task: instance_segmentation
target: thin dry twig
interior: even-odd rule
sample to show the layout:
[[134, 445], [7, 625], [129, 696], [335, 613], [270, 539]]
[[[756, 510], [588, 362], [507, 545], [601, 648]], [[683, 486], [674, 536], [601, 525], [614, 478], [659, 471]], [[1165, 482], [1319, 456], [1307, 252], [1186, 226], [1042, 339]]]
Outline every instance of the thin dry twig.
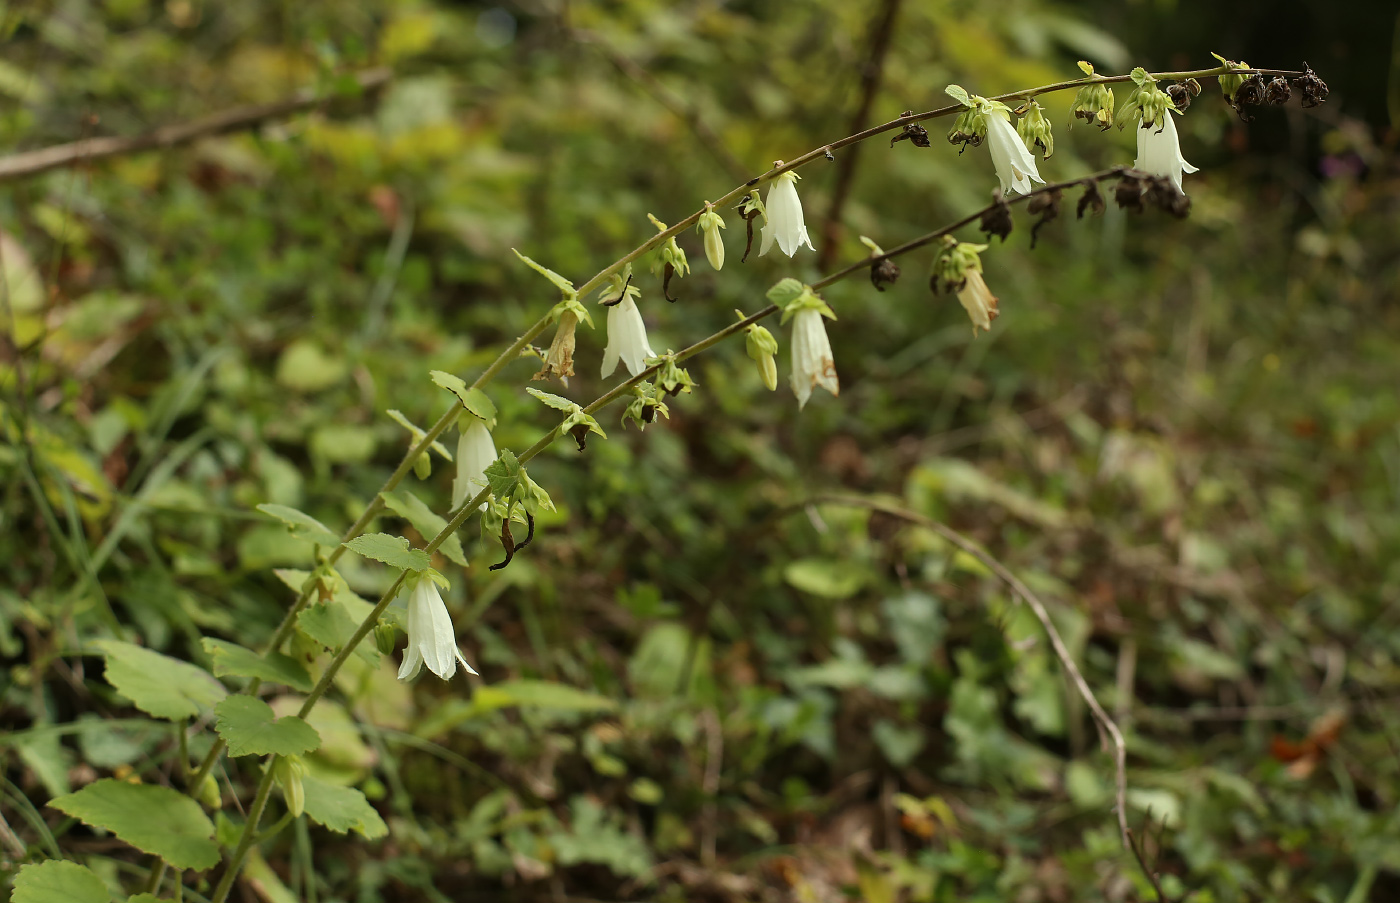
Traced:
[[[1142, 859], [1135, 848], [1127, 817], [1126, 746], [1120, 729], [1100, 703], [1080, 671], [1049, 614], [1047, 607], [1023, 582], [976, 542], [940, 522], [896, 505], [865, 498], [835, 495], [819, 495], [808, 499], [807, 503], [832, 504], [863, 508], [882, 513], [931, 530], [960, 549], [976, 558], [1009, 586], [1016, 595], [1030, 608], [1045, 630], [1057, 658], [1091, 712], [1102, 732], [1110, 739], [1114, 752], [1117, 819], [1123, 846]], [[1156, 887], [1156, 877], [1143, 865], [1144, 871]]]
[[[201, 138], [254, 127], [262, 123], [308, 110], [332, 101], [337, 96], [304, 91], [287, 98], [269, 103], [240, 106], [186, 122], [163, 126], [140, 136], [91, 138], [15, 154], [0, 158], [0, 182], [15, 180], [51, 170], [148, 150], [169, 148], [189, 143]], [[382, 67], [359, 73], [353, 77], [361, 90], [370, 91], [383, 86], [392, 78], [392, 72]]]

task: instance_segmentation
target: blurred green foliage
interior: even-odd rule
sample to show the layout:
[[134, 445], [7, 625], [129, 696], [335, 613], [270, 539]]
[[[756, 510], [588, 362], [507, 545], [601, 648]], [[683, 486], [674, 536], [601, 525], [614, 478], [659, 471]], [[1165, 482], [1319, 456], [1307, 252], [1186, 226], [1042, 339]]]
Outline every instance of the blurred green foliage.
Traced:
[[[584, 897], [607, 899], [1134, 900], [1153, 894], [1115, 830], [1112, 763], [1033, 619], [981, 565], [928, 531], [861, 508], [807, 502], [826, 491], [891, 499], [975, 536], [1046, 600], [1081, 669], [1128, 736], [1130, 820], [1167, 892], [1200, 901], [1393, 899], [1400, 891], [1400, 403], [1397, 123], [1384, 133], [1389, 29], [1358, 30], [1386, 5], [1359, 5], [1326, 29], [1356, 36], [1354, 52], [1300, 48], [1326, 80], [1329, 54], [1346, 89], [1318, 110], [1263, 109], [1246, 125], [1208, 87], [1181, 122], [1193, 216], [1060, 217], [1029, 247], [1027, 218], [983, 256], [1002, 317], [979, 339], [952, 298], [929, 296], [922, 256], [883, 294], [856, 278], [823, 293], [841, 318], [830, 333], [844, 392], [797, 411], [785, 387], [770, 395], [737, 340], [692, 363], [697, 389], [642, 435], [601, 414], [609, 439], [556, 445], [530, 467], [558, 507], [508, 569], [488, 571], [500, 552], [464, 530], [465, 570], [438, 556], [462, 645], [483, 677], [400, 685], [393, 659], [366, 645], [308, 720], [323, 742], [308, 758], [308, 810], [320, 825], [387, 822], [389, 839], [374, 842], [300, 822], [261, 847], [248, 871], [267, 901]], [[3, 658], [4, 870], [58, 856], [86, 863], [114, 894], [139, 891], [146, 864], [46, 804], [109, 777], [180, 787], [172, 732], [132, 707], [112, 650], [121, 639], [210, 667], [235, 686], [255, 675], [305, 693], [307, 676], [393, 577], [350, 554], [331, 608], [309, 611], [278, 676], [256, 672], [227, 643], [261, 647], [306, 579], [313, 545], [255, 506], [300, 508], [337, 535], [359, 515], [413, 439], [385, 410], [427, 426], [452, 402], [428, 371], [474, 376], [558, 297], [509, 250], [513, 247], [579, 283], [647, 237], [748, 177], [848, 131], [877, 3], [238, 3], [57, 0], [6, 7], [0, 136], [14, 150], [149, 128], [310, 88], [334, 97], [325, 108], [193, 144], [10, 181], [0, 192], [7, 335], [0, 359], [0, 654]], [[1293, 6], [1239, 4], [1239, 18], [1215, 23], [1174, 3], [904, 2], [868, 121], [942, 105], [949, 81], [987, 95], [1078, 76], [1074, 63], [1210, 67], [1209, 49], [1262, 66], [1295, 68], [1297, 46], [1227, 41]], [[889, 248], [981, 206], [995, 181], [985, 151], [954, 154], [935, 123], [933, 148], [862, 146], [837, 261], [862, 258], [861, 233]], [[696, 234], [681, 238], [696, 270], [663, 302], [659, 279], [638, 276], [653, 348], [681, 348], [756, 309], [779, 277], [817, 278], [813, 255], [739, 259], [743, 224], [726, 210], [729, 264], [711, 273]], [[1132, 159], [1132, 136], [1066, 125], [1071, 94], [1042, 99], [1060, 135], [1043, 176], [1066, 178]], [[497, 446], [521, 451], [557, 421], [523, 389], [539, 360], [513, 362], [490, 387]], [[258, 768], [245, 756], [218, 769], [220, 841], [240, 823]], [[800, 186], [813, 236], [829, 209], [837, 163], [813, 162]], [[582, 328], [569, 399], [594, 399], [604, 335]], [[437, 513], [449, 507], [451, 467], [404, 487]], [[204, 718], [223, 689], [184, 685], [166, 701]], [[419, 537], [407, 495], [370, 529]], [[392, 82], [366, 95], [346, 73], [392, 66]], [[300, 704], [291, 692], [266, 698], [283, 719]], [[374, 811], [343, 803], [346, 786], [363, 789]]]

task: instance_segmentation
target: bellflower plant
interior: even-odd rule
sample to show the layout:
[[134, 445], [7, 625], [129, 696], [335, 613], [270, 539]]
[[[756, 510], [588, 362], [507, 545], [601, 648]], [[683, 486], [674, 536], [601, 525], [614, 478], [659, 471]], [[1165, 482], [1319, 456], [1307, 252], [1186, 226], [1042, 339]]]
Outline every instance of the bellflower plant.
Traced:
[[645, 324], [635, 302], [640, 290], [630, 284], [630, 266], [622, 273], [611, 276], [611, 283], [600, 298], [600, 303], [609, 306], [607, 325], [608, 339], [601, 367], [601, 377], [606, 378], [614, 372], [619, 361], [623, 362], [633, 377], [645, 369], [645, 360], [656, 355], [648, 343]]
[[478, 488], [485, 485], [484, 471], [498, 456], [489, 430], [485, 422], [472, 414], [464, 412], [459, 418], [460, 434], [455, 458], [456, 468], [456, 477], [453, 484], [453, 497], [452, 506], [455, 511], [476, 494]]
[[767, 293], [769, 300], [782, 308], [782, 324], [792, 319], [792, 369], [790, 383], [801, 408], [805, 406], [815, 387], [824, 388], [834, 396], [839, 395], [839, 382], [830, 345], [823, 318], [836, 319], [834, 312], [811, 288], [790, 277], [782, 280]]
[[411, 680], [420, 673], [424, 665], [438, 677], [448, 681], [454, 676], [458, 662], [471, 674], [478, 673], [465, 659], [457, 645], [453, 624], [438, 589], [439, 582], [446, 586], [446, 581], [435, 571], [429, 569], [416, 576], [407, 605], [407, 624], [408, 642], [398, 676], [399, 680]]
[[1183, 183], [1183, 173], [1197, 173], [1198, 169], [1184, 159], [1180, 147], [1178, 133], [1174, 123], [1174, 113], [1168, 112], [1162, 115], [1162, 123], [1158, 126], [1145, 124], [1137, 129], [1137, 156], [1133, 168], [1155, 175], [1169, 178], [1177, 189], [1184, 194]]
[[[783, 253], [791, 258], [802, 245], [814, 251], [805, 225], [802, 207], [796, 188], [796, 181], [801, 177], [790, 171], [778, 175], [771, 184], [765, 202], [766, 222], [762, 231], [762, 240], [759, 256], [765, 256], [775, 240]], [[775, 161], [775, 167], [783, 165], [782, 161]]]

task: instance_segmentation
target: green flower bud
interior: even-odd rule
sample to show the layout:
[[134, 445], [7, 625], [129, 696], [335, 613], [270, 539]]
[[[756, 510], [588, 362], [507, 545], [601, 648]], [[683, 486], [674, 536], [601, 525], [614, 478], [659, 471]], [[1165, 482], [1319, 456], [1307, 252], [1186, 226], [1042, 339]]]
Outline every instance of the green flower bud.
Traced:
[[1115, 103], [1112, 87], [1102, 84], [1084, 86], [1077, 93], [1071, 108], [1073, 116], [1096, 125], [1102, 130], [1107, 130], [1113, 124]]
[[1039, 103], [1032, 101], [1018, 123], [1017, 132], [1029, 149], [1037, 145], [1046, 160], [1053, 154], [1053, 137], [1050, 122], [1046, 119]]
[[431, 462], [428, 454], [425, 452], [418, 457], [414, 463], [414, 471], [416, 476], [421, 480], [427, 480], [431, 474]]
[[222, 805], [222, 799], [216, 782], [212, 774], [208, 774], [193, 794], [207, 809], [214, 810], [220, 809]]
[[706, 200], [706, 212], [701, 215], [697, 224], [697, 230], [703, 234], [706, 256], [712, 267], [716, 270], [721, 270], [724, 264], [725, 250], [723, 240], [719, 230], [726, 227], [721, 216], [715, 212], [712, 205]]
[[[1231, 74], [1222, 74], [1217, 79], [1223, 94], [1227, 100], [1233, 100], [1236, 92], [1246, 79], [1247, 75]], [[1244, 62], [1237, 63], [1229, 60], [1218, 54], [1212, 52], [1212, 56], [1216, 58], [1223, 66], [1232, 69], [1246, 69], [1250, 68], [1248, 64]]]
[[274, 767], [274, 777], [281, 788], [286, 806], [293, 817], [299, 817], [304, 811], [304, 794], [303, 779], [307, 772], [306, 766], [298, 755], [277, 757]]
[[[756, 362], [761, 379], [770, 391], [775, 391], [777, 387], [777, 372], [775, 356], [778, 351], [778, 343], [770, 331], [765, 327], [752, 323], [746, 329], [746, 350], [749, 357]], [[735, 310], [741, 321], [744, 317], [742, 312]]]
[[398, 630], [395, 625], [385, 620], [380, 620], [374, 628], [374, 635], [376, 647], [381, 654], [386, 656], [392, 654], [396, 647]]

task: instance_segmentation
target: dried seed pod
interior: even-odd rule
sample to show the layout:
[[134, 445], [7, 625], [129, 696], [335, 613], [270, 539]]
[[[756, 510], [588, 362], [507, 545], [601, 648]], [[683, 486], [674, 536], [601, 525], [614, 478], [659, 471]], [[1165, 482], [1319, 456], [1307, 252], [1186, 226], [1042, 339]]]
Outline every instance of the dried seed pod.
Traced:
[[1267, 83], [1264, 93], [1264, 103], [1272, 105], [1285, 105], [1291, 97], [1292, 90], [1286, 78], [1278, 75]]
[[1178, 218], [1184, 218], [1188, 215], [1191, 203], [1189, 198], [1177, 188], [1170, 178], [1155, 176], [1147, 179], [1146, 188], [1143, 197], [1147, 202]]
[[1086, 210], [1091, 210], [1094, 215], [1102, 215], [1107, 207], [1096, 180], [1088, 180], [1083, 183], [1085, 190], [1076, 207], [1077, 219], [1082, 219]]
[[[891, 148], [897, 141], [908, 140], [914, 146], [922, 148], [931, 147], [928, 130], [918, 123], [906, 123], [903, 127], [901, 133], [892, 138], [890, 144]], [[913, 110], [902, 112], [901, 118], [915, 115]]]
[[1038, 192], [1027, 202], [1027, 212], [1033, 215], [1040, 214], [1039, 218], [1033, 225], [1031, 229], [1031, 248], [1035, 247], [1038, 232], [1042, 226], [1059, 216], [1062, 197], [1062, 191], [1058, 188], [1045, 191]]
[[1265, 85], [1261, 76], [1256, 73], [1247, 77], [1235, 91], [1229, 102], [1244, 122], [1252, 121], [1252, 117], [1248, 116], [1245, 111], [1245, 106], [1256, 106], [1263, 103], [1265, 95]]
[[893, 260], [886, 258], [876, 262], [871, 266], [870, 275], [872, 285], [879, 291], [883, 292], [885, 285], [895, 283], [901, 274], [901, 270]]
[[999, 189], [993, 189], [993, 206], [989, 207], [982, 215], [979, 224], [979, 228], [990, 236], [999, 236], [1004, 243], [1006, 236], [1013, 231], [1014, 223], [1010, 208]]
[[1168, 86], [1166, 92], [1176, 109], [1181, 112], [1185, 112], [1189, 107], [1194, 96], [1189, 89], [1184, 83], [1179, 82]]
[[1143, 212], [1142, 196], [1144, 188], [1143, 181], [1144, 174], [1129, 169], [1121, 174], [1114, 192], [1114, 199], [1120, 208], [1133, 210], [1139, 213]]
[[1303, 75], [1293, 80], [1293, 85], [1302, 93], [1302, 107], [1309, 108], [1320, 105], [1327, 99], [1329, 91], [1327, 84], [1318, 77], [1305, 62]]

